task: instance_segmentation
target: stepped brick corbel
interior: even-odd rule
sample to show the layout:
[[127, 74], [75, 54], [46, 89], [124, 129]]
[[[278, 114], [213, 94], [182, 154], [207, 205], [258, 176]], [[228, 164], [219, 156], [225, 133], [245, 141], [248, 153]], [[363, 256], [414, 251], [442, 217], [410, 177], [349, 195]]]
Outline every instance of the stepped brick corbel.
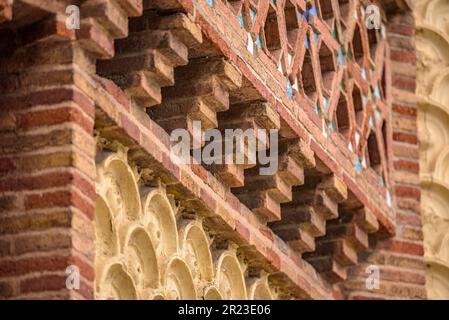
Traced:
[[146, 13], [142, 17], [130, 21], [131, 34], [122, 40], [116, 42], [116, 54], [112, 60], [99, 61], [97, 67], [97, 73], [112, 80], [119, 86], [128, 93], [137, 104], [144, 108], [148, 108], [160, 104], [162, 100], [161, 87], [171, 86], [175, 85], [174, 68], [188, 63], [188, 48], [202, 42], [201, 33], [198, 28], [186, 15], [181, 13], [165, 16], [160, 16], [152, 12]]
[[177, 128], [187, 129], [193, 139], [193, 121], [200, 121], [202, 131], [212, 128], [218, 127], [217, 117], [217, 113], [225, 111], [229, 109], [229, 92], [236, 90], [241, 86], [241, 73], [230, 63], [224, 59], [219, 57], [212, 58], [202, 58], [190, 60], [187, 66], [176, 69], [175, 76], [175, 86], [163, 89], [163, 100], [161, 104], [148, 110], [150, 117], [156, 121], [165, 129], [169, 132]]

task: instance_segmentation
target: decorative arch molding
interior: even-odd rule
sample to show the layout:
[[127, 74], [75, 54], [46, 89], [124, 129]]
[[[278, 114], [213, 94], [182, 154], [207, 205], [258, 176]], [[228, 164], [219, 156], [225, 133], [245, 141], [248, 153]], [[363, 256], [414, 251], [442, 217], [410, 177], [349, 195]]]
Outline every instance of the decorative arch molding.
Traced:
[[449, 25], [447, 18], [449, 11], [449, 2], [440, 0], [417, 0], [415, 4], [415, 13], [418, 32], [417, 31], [418, 70], [419, 122], [420, 157], [422, 196], [421, 201], [422, 205], [425, 259], [427, 266], [427, 290], [429, 299], [449, 299], [449, 216], [446, 211], [449, 206], [449, 97], [448, 93], [449, 87]]
[[178, 213], [179, 209], [172, 198], [163, 187], [151, 188], [143, 186], [137, 169], [128, 163], [125, 149], [119, 147], [117, 152], [100, 152], [97, 165], [97, 193], [95, 226], [96, 230], [96, 271], [95, 298], [100, 299], [274, 299], [276, 296], [269, 283], [267, 274], [248, 278], [246, 274], [246, 266], [238, 255], [236, 246], [231, 245], [226, 249], [216, 249], [209, 235], [203, 227], [202, 217], [187, 218]]

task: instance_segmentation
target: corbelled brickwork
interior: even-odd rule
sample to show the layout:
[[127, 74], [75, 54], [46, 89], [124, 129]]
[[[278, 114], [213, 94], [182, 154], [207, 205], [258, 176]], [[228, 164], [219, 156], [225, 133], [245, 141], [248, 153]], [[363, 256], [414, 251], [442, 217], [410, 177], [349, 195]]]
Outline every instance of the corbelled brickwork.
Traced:
[[[425, 298], [420, 229], [414, 69], [414, 20], [404, 1], [391, 1], [379, 9], [383, 16], [377, 29], [367, 29], [365, 1], [243, 0], [182, 0], [64, 1], [16, 0], [0, 2], [0, 173], [0, 297], [9, 298], [271, 298], [332, 299], [345, 298]], [[175, 164], [170, 157], [170, 132], [181, 127], [193, 135], [193, 124], [198, 119], [204, 129], [279, 129], [278, 171], [274, 175], [260, 176], [261, 163], [230, 165]], [[80, 30], [66, 28], [66, 7], [72, 3], [80, 8]], [[81, 271], [81, 290], [66, 288], [67, 266], [76, 265]], [[367, 266], [380, 266], [380, 288], [366, 289]], [[269, 151], [273, 144], [268, 139], [259, 152]]]

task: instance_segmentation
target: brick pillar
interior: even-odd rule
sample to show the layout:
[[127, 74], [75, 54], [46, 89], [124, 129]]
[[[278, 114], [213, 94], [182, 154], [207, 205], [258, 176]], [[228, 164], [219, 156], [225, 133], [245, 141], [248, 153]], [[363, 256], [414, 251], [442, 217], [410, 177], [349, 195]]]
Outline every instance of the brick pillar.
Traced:
[[[93, 224], [95, 201], [95, 144], [93, 133], [95, 108], [93, 103], [76, 83], [77, 70], [94, 70], [94, 64], [74, 40], [73, 32], [65, 28], [62, 20], [53, 15], [44, 20], [18, 30], [15, 36], [16, 44], [11, 44], [0, 52], [0, 251], [0, 298], [57, 298], [62, 299], [93, 298], [94, 264], [94, 233]], [[76, 265], [80, 271], [80, 290], [70, 290], [66, 288], [66, 267]]]
[[[415, 90], [416, 81], [415, 25], [412, 11], [396, 13], [388, 17], [388, 36], [391, 49], [391, 60], [390, 64], [393, 100], [392, 104], [393, 144], [391, 148], [393, 152], [396, 213], [396, 236], [388, 240], [376, 239], [370, 239], [378, 243], [375, 250], [364, 256], [365, 263], [359, 265], [351, 270], [351, 279], [343, 286], [350, 299], [426, 299], [425, 282], [425, 268], [423, 260], [423, 240], [420, 208], [419, 155], [417, 133], [417, 110]], [[380, 270], [380, 288], [369, 290], [366, 285], [366, 280], [369, 275], [367, 268], [371, 265], [378, 266]]]

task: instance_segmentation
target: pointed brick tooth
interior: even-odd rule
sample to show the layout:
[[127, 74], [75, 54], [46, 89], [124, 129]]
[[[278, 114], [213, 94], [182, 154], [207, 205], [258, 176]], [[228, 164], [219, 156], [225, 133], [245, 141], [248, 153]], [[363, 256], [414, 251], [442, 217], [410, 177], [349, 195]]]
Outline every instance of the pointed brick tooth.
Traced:
[[[234, 105], [229, 110], [218, 115], [219, 127], [223, 135], [227, 135], [227, 130], [237, 129], [241, 131], [244, 136], [249, 129], [253, 130], [255, 137], [255, 141], [257, 150], [253, 150], [249, 148], [249, 139], [243, 139], [243, 145], [239, 150], [237, 146], [237, 135], [227, 136], [226, 141], [232, 143], [233, 149], [233, 157], [235, 165], [240, 167], [232, 172], [233, 166], [218, 166], [213, 170], [217, 172], [220, 177], [224, 177], [225, 181], [233, 184], [228, 186], [233, 188], [238, 187], [242, 187], [240, 173], [247, 169], [254, 167], [256, 164], [256, 159], [253, 160], [251, 152], [264, 151], [269, 147], [269, 135], [264, 139], [259, 135], [264, 134], [260, 129], [270, 129], [279, 125], [279, 116], [267, 103], [259, 102], [249, 103]], [[237, 152], [242, 152], [243, 159], [236, 161]], [[256, 176], [260, 175], [258, 167], [252, 174]], [[239, 174], [234, 177], [232, 176], [237, 172]], [[226, 150], [226, 144], [222, 147]], [[274, 198], [278, 194], [272, 194]], [[254, 182], [248, 182], [249, 185]]]
[[297, 239], [290, 241], [289, 240], [289, 244], [292, 248], [300, 253], [308, 252], [312, 252], [314, 251], [316, 247], [315, 238], [306, 231], [302, 229], [299, 229], [299, 235]]
[[201, 98], [204, 102], [208, 104], [210, 108], [217, 112], [224, 111], [229, 108], [229, 92], [218, 82], [214, 76], [210, 77], [205, 79], [198, 79], [192, 78], [184, 81], [175, 77], [176, 86], [164, 88], [163, 93], [165, 100], [168, 102], [181, 99]]
[[302, 229], [300, 225], [296, 224], [281, 224], [275, 223], [272, 227], [273, 231], [280, 237], [289, 244], [292, 249], [300, 253], [311, 252], [315, 250], [315, 238], [306, 231]]
[[105, 76], [112, 75], [122, 75], [126, 73], [144, 71], [152, 74], [154, 79], [162, 86], [170, 86], [174, 84], [174, 73], [173, 66], [166, 63], [166, 61], [157, 51], [154, 51], [143, 54], [139, 54], [128, 56], [116, 57], [112, 60], [106, 60], [98, 63], [97, 68], [98, 73]]
[[182, 7], [178, 0], [143, 0], [143, 6], [144, 10], [151, 9], [157, 9], [167, 11], [173, 11], [177, 10], [182, 9]]
[[[216, 113], [210, 109], [208, 105], [198, 98], [193, 98], [189, 99], [179, 100], [170, 102], [166, 102], [160, 107], [148, 109], [147, 112], [151, 118], [160, 122], [166, 122], [172, 119], [185, 118], [188, 113], [190, 121], [196, 120], [201, 121], [201, 125], [202, 129], [216, 128], [217, 123]], [[170, 126], [168, 123], [163, 127], [170, 131], [176, 129], [177, 127]], [[188, 132], [192, 135], [194, 132]]]
[[268, 221], [276, 221], [280, 220], [281, 216], [281, 211], [279, 202], [278, 202], [271, 197], [267, 191], [256, 191], [252, 192], [248, 192], [236, 195], [242, 203], [243, 203], [256, 214], [260, 216]]
[[88, 23], [84, 21], [81, 24], [80, 29], [76, 31], [76, 35], [82, 47], [100, 57], [106, 59], [110, 59], [114, 56], [115, 52], [114, 47], [114, 40], [111, 35], [105, 32], [103, 28], [95, 21], [90, 20]]
[[316, 164], [315, 161], [315, 155], [308, 144], [304, 141], [299, 139], [289, 139], [280, 143], [280, 149], [285, 149], [289, 156], [292, 156], [303, 168], [307, 169], [314, 168]]
[[354, 216], [354, 220], [365, 232], [369, 233], [373, 233], [378, 231], [379, 229], [379, 223], [376, 216], [367, 208], [366, 207], [357, 211]]
[[348, 195], [347, 191], [347, 187], [342, 180], [333, 174], [331, 176], [327, 177], [319, 184], [318, 189], [320, 189], [325, 190], [328, 196], [334, 201], [338, 203], [339, 203], [347, 199]]
[[314, 257], [306, 260], [312, 264], [317, 271], [331, 283], [335, 283], [343, 281], [347, 279], [347, 273], [345, 268], [341, 265], [331, 256], [324, 256], [320, 257]]
[[267, 130], [272, 129], [280, 129], [280, 116], [273, 108], [269, 103], [263, 102], [256, 102], [252, 103], [250, 107], [246, 109], [246, 116], [254, 116], [256, 123], [262, 128]]
[[335, 258], [341, 265], [345, 266], [349, 266], [356, 265], [358, 262], [358, 256], [357, 252], [353, 246], [347, 241], [344, 238], [343, 240], [335, 242], [334, 245], [334, 250]]

